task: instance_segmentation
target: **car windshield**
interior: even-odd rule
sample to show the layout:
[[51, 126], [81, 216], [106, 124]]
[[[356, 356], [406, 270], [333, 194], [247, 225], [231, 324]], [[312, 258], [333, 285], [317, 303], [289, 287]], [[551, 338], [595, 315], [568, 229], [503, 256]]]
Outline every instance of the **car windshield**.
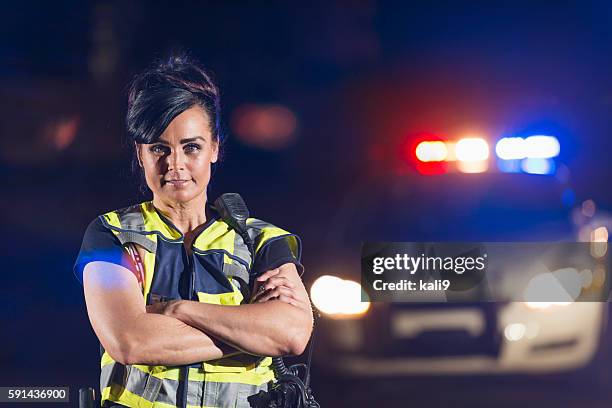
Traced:
[[369, 241], [557, 241], [562, 240], [571, 241], [575, 239], [570, 217], [570, 211], [561, 201], [562, 187], [554, 178], [523, 175], [496, 174], [483, 176], [465, 175], [450, 175], [442, 177], [399, 178], [386, 183], [376, 183], [347, 195], [344, 204], [333, 221], [331, 239], [351, 244]]

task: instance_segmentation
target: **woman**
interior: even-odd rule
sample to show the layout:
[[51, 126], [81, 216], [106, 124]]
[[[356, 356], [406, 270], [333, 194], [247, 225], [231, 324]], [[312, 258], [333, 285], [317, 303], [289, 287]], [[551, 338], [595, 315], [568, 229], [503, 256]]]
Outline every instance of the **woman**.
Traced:
[[312, 312], [309, 299], [298, 272], [302, 270], [299, 260], [300, 244], [297, 236], [257, 219], [247, 220], [248, 233], [253, 241], [254, 260], [240, 235], [220, 218], [206, 196], [212, 165], [218, 161], [220, 144], [220, 109], [218, 89], [202, 68], [181, 55], [160, 63], [135, 78], [128, 95], [127, 131], [138, 164], [153, 196], [152, 200], [101, 215], [88, 226], [74, 271], [83, 284], [89, 318], [103, 349], [100, 384], [103, 406], [161, 406], [248, 407], [247, 397], [267, 388], [275, 376], [270, 367], [270, 356], [297, 355], [304, 351], [312, 330]]

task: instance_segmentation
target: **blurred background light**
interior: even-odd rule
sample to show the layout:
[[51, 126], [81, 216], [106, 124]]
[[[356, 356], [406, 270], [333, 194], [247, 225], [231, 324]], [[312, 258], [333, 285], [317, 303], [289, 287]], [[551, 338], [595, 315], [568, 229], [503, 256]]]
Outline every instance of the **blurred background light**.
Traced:
[[415, 152], [417, 159], [423, 162], [438, 162], [443, 161], [447, 158], [448, 152], [447, 148], [445, 143], [441, 141], [423, 141], [418, 144]]
[[362, 296], [366, 296], [360, 284], [350, 280], [346, 280], [330, 275], [325, 275], [318, 278], [313, 284], [310, 291], [313, 304], [322, 312], [329, 315], [335, 315], [339, 317], [346, 316], [358, 316], [365, 313], [369, 309], [370, 305], [369, 301], [362, 302]]
[[525, 157], [530, 158], [537, 158], [544, 159], [557, 157], [560, 152], [560, 145], [556, 137], [540, 135], [534, 135], [536, 136], [531, 136], [525, 139]]
[[521, 168], [524, 172], [529, 174], [546, 175], [550, 175], [554, 174], [555, 170], [555, 165], [553, 159], [545, 159], [530, 158], [522, 160], [521, 164]]
[[236, 108], [231, 117], [231, 127], [234, 134], [245, 144], [269, 150], [277, 150], [287, 147], [294, 139], [297, 126], [297, 120], [295, 114], [287, 107], [280, 105], [270, 105], [246, 104]]
[[587, 199], [589, 200], [585, 200], [582, 204], [582, 208], [581, 210], [583, 215], [587, 217], [593, 217], [596, 211], [596, 206], [593, 200], [591, 199]]
[[44, 134], [48, 145], [50, 145], [54, 150], [59, 151], [65, 150], [67, 148], [74, 142], [79, 128], [80, 119], [78, 115], [53, 121], [46, 126]]
[[476, 137], [471, 138], [465, 138], [458, 141], [455, 147], [455, 153], [457, 160], [465, 162], [480, 162], [488, 159], [489, 155], [489, 148], [488, 144], [484, 139]]
[[318, 278], [313, 284], [311, 288], [311, 297], [314, 304], [322, 313], [335, 313], [337, 310], [337, 303], [335, 298], [341, 290], [343, 280], [335, 276], [325, 275]]
[[526, 157], [525, 140], [520, 137], [512, 137], [510, 138], [503, 138], [497, 142], [495, 149], [497, 156], [503, 160], [507, 160], [522, 159]]
[[591, 243], [591, 255], [595, 258], [601, 258], [605, 256], [607, 252], [608, 246], [608, 240], [609, 236], [607, 226], [601, 226], [594, 229], [591, 233], [590, 239]]
[[498, 141], [495, 148], [496, 155], [501, 159], [506, 160], [529, 158], [537, 158], [544, 159], [558, 157], [560, 150], [560, 145], [557, 139], [553, 136], [535, 135], [524, 139], [520, 137], [513, 137], [503, 138]]
[[504, 329], [504, 335], [508, 341], [517, 341], [523, 338], [526, 332], [526, 326], [521, 323], [513, 323], [507, 325]]

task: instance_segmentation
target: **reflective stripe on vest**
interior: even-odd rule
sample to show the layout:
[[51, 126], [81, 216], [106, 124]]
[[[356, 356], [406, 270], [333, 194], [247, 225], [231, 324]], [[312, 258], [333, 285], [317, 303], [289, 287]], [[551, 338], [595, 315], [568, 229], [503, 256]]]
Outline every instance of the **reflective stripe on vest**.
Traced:
[[[199, 368], [189, 368], [188, 387], [188, 406], [199, 407], [249, 407], [246, 397], [268, 387], [268, 383], [274, 379], [270, 357], [263, 358], [242, 353], [237, 353], [220, 359], [203, 362]], [[224, 305], [238, 305], [250, 297], [248, 293], [249, 273], [252, 262], [249, 252], [241, 237], [222, 220], [218, 219], [209, 224], [192, 243], [193, 256], [202, 259], [198, 262], [213, 267], [209, 259], [219, 260], [219, 272], [225, 281], [225, 289], [218, 285], [210, 294], [201, 282], [199, 288], [194, 288], [193, 299], [201, 302]], [[154, 278], [161, 264], [156, 255], [163, 249], [167, 255], [168, 248], [182, 255], [183, 235], [160, 215], [150, 201], [132, 206], [107, 213], [101, 216], [103, 222], [117, 237], [122, 244], [136, 243], [146, 250], [143, 259], [145, 274], [143, 285], [144, 299], [149, 299], [156, 295], [155, 291], [171, 290], [163, 286], [165, 277]], [[103, 402], [107, 400], [129, 406], [156, 407], [172, 407], [177, 405], [176, 395], [179, 388], [179, 379], [183, 381], [183, 368], [175, 367], [136, 365], [125, 365], [115, 362], [105, 351], [101, 360], [100, 388]], [[299, 260], [301, 244], [298, 237], [261, 220], [250, 218], [247, 222], [248, 232], [255, 245], [256, 253], [276, 239], [286, 239], [295, 257]]]
[[[136, 365], [126, 366], [119, 364], [109, 364], [101, 368], [101, 393], [104, 399], [115, 401], [119, 400], [132, 406], [176, 406], [178, 402], [176, 398], [179, 388], [179, 379], [183, 381], [182, 372], [179, 368], [170, 369], [168, 373], [152, 373], [143, 366]], [[235, 373], [208, 373], [200, 369], [190, 368], [187, 401], [187, 406], [200, 407], [249, 407], [246, 397], [255, 394], [260, 390], [267, 390], [267, 382], [272, 381], [274, 377], [272, 372], [268, 370], [268, 380], [263, 384], [257, 384], [260, 380], [258, 374], [252, 376], [253, 384], [244, 383], [251, 378]]]

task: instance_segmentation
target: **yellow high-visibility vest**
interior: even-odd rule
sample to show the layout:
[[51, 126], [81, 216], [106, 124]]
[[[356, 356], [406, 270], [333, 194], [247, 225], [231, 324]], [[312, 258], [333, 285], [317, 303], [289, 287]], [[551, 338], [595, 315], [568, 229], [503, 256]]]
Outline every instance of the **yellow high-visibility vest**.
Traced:
[[[114, 233], [122, 245], [136, 244], [145, 249], [142, 261], [144, 268], [143, 293], [146, 304], [173, 299], [188, 299], [207, 303], [225, 305], [238, 305], [250, 298], [248, 291], [249, 273], [252, 262], [251, 255], [241, 236], [221, 219], [210, 219], [204, 229], [193, 241], [191, 260], [184, 262], [189, 258], [183, 246], [183, 235], [153, 207], [152, 201], [139, 204], [107, 213], [100, 217], [104, 225]], [[246, 397], [268, 389], [269, 383], [274, 380], [274, 373], [270, 367], [271, 358], [238, 353], [227, 357], [190, 366], [187, 387], [187, 407], [249, 407]], [[103, 404], [108, 401], [132, 407], [176, 407], [179, 383], [184, 381], [184, 367], [133, 365], [123, 365], [113, 360], [105, 351], [101, 358], [100, 390]], [[296, 259], [300, 260], [301, 244], [297, 236], [260, 220], [248, 218], [247, 229], [257, 255], [266, 245], [278, 239], [285, 239]], [[191, 288], [182, 288], [179, 284], [181, 276], [187, 270], [192, 276]]]

